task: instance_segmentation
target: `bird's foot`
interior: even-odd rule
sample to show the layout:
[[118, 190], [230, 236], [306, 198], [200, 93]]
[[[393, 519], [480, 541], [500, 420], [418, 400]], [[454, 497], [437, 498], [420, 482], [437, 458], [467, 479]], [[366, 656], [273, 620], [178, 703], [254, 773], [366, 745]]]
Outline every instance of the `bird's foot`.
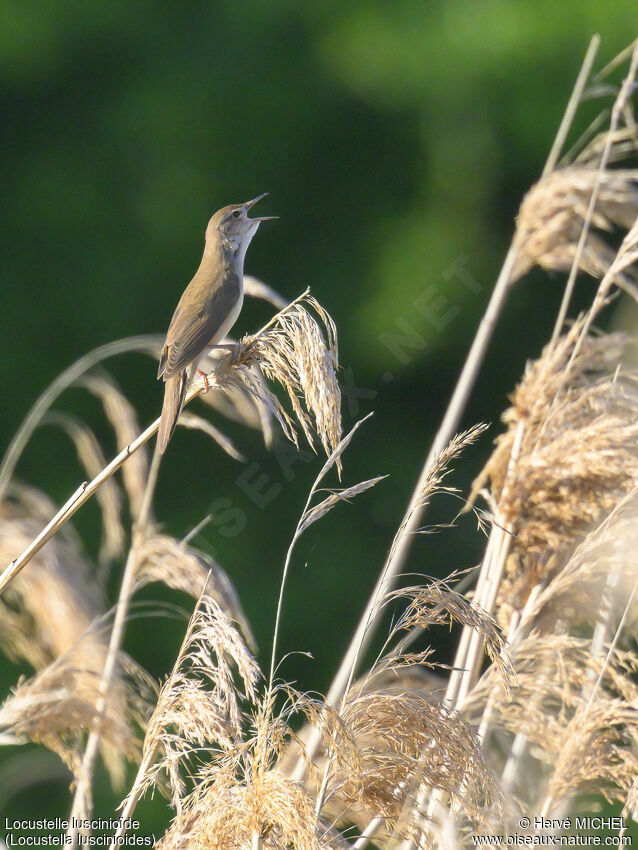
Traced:
[[197, 368], [197, 375], [203, 379], [204, 387], [204, 391], [205, 393], [209, 392], [211, 388], [208, 379], [207, 373]]

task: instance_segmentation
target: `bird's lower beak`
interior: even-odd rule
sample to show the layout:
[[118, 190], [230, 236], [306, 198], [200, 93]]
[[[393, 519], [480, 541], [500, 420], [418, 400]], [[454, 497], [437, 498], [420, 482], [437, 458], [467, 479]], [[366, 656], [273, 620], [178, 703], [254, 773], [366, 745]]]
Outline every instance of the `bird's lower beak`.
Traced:
[[[244, 207], [247, 212], [259, 201], [268, 195], [267, 191], [258, 196], [254, 199], [246, 203]], [[248, 220], [258, 222], [264, 221], [278, 219], [278, 216], [265, 216], [261, 217], [256, 217]]]

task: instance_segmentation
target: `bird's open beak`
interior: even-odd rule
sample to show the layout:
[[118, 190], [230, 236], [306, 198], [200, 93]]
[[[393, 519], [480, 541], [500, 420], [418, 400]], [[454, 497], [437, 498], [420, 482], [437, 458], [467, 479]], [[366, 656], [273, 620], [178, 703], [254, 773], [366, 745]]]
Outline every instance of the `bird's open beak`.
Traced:
[[[256, 204], [262, 199], [269, 194], [266, 192], [261, 194], [252, 200], [248, 202], [244, 205], [246, 212], [247, 212]], [[278, 216], [266, 216], [262, 217], [256, 217], [249, 220], [256, 221], [262, 221], [278, 219]]]

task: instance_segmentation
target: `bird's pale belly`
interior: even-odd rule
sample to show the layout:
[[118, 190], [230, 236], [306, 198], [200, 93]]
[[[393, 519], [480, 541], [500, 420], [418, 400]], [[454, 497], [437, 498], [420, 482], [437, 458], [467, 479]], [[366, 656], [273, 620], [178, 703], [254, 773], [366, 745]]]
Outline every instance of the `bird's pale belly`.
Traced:
[[243, 287], [235, 305], [228, 314], [227, 318], [226, 318], [208, 344], [212, 345], [216, 344], [225, 338], [234, 325], [242, 309], [244, 296]]

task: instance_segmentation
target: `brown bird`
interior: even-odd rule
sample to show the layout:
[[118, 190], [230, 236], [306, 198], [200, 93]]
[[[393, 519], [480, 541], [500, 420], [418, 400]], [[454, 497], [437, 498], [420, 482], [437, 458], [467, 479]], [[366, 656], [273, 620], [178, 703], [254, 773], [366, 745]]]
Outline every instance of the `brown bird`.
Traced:
[[175, 428], [190, 382], [198, 371], [198, 363], [207, 348], [213, 347], [227, 335], [238, 317], [243, 303], [243, 265], [247, 248], [262, 221], [277, 218], [272, 216], [249, 219], [248, 212], [267, 192], [244, 204], [226, 206], [214, 214], [207, 226], [204, 252], [199, 268], [180, 299], [171, 321], [160, 360], [158, 378], [165, 380], [165, 393], [158, 434], [158, 452], [163, 454]]

